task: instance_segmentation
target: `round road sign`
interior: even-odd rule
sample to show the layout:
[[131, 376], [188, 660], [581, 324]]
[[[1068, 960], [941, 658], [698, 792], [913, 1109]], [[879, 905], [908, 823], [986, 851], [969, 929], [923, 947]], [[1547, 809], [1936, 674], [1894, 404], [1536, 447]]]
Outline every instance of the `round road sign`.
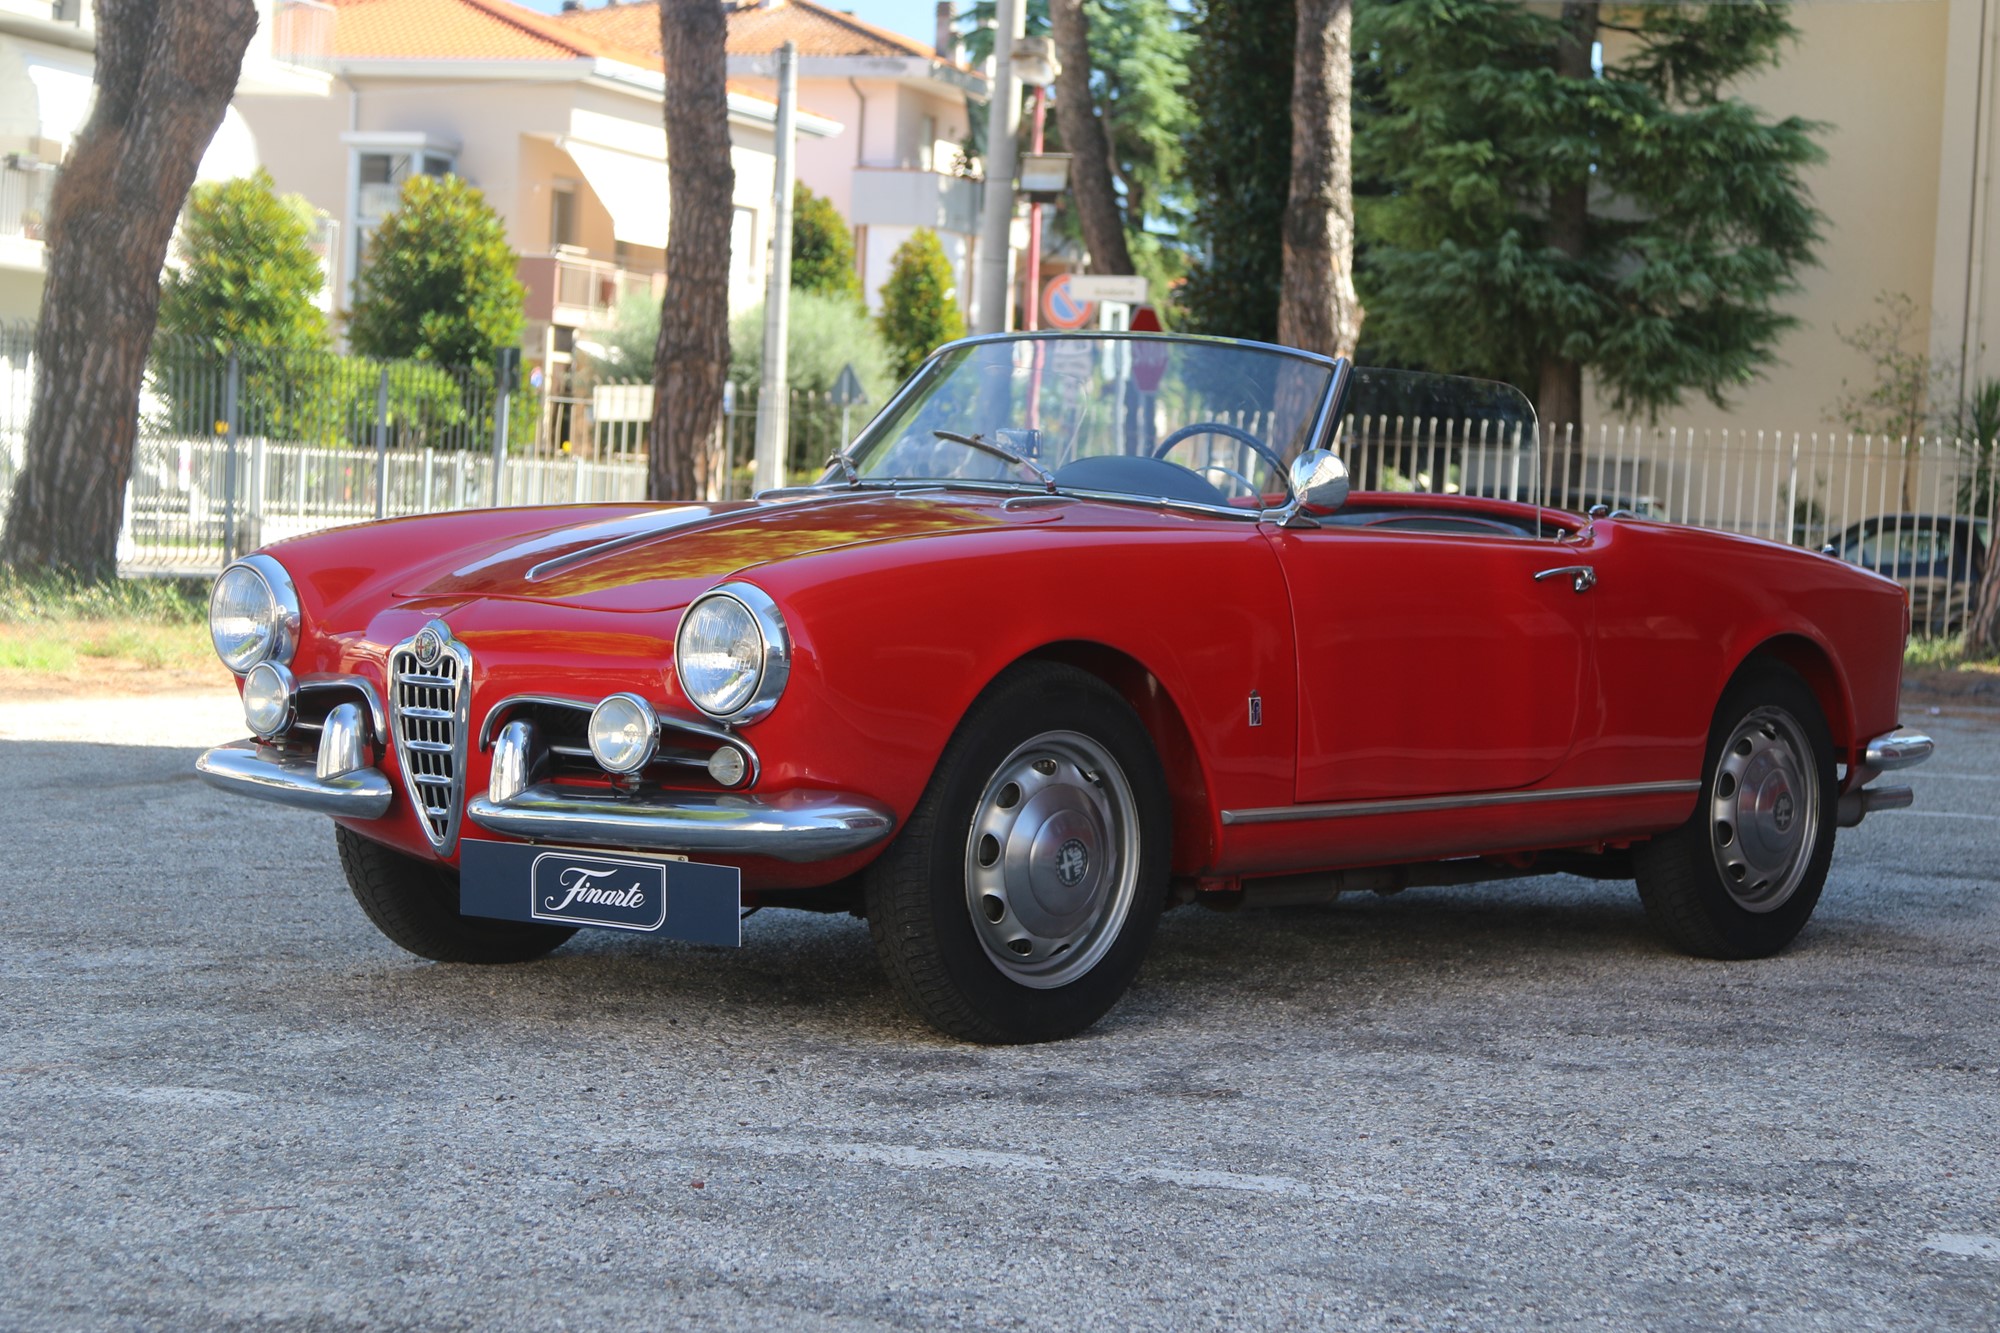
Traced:
[[1052, 279], [1045, 287], [1042, 299], [1042, 316], [1047, 327], [1059, 330], [1074, 330], [1082, 328], [1095, 318], [1097, 303], [1075, 299], [1069, 288], [1069, 275], [1065, 274]]

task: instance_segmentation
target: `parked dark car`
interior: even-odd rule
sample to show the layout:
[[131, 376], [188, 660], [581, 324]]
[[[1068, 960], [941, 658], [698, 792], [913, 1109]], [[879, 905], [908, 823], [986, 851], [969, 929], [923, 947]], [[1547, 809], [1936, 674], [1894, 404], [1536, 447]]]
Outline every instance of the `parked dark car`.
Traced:
[[1893, 579], [1910, 590], [1912, 623], [1917, 632], [1941, 635], [1960, 633], [1985, 568], [1988, 545], [1987, 520], [1961, 516], [1910, 514], [1892, 514], [1868, 518], [1850, 526], [1833, 539], [1834, 552], [1841, 559]]

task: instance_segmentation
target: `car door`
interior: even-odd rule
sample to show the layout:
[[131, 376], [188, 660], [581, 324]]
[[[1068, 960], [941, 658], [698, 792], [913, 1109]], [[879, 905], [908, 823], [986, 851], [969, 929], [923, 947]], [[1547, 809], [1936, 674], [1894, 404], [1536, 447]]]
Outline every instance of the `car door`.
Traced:
[[1299, 655], [1299, 741], [1296, 798], [1299, 802], [1383, 799], [1501, 790], [1529, 785], [1550, 774], [1572, 749], [1592, 674], [1595, 576], [1589, 538], [1558, 542], [1470, 522], [1391, 520], [1272, 531], [1289, 588]]

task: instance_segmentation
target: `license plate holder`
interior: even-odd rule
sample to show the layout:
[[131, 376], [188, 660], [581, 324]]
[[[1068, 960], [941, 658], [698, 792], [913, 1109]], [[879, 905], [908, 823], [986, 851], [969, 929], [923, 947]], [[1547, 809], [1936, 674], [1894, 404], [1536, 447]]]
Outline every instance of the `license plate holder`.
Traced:
[[621, 930], [704, 944], [741, 947], [741, 873], [735, 868], [638, 853], [591, 850], [462, 838], [460, 845], [460, 912], [467, 916]]

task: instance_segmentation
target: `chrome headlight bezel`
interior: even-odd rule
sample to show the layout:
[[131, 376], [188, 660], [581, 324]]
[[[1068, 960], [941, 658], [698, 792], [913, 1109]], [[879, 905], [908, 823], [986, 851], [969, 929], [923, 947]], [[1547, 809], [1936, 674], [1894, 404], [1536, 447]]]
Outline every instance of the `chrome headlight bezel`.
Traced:
[[[652, 761], [658, 746], [659, 718], [653, 706], [641, 696], [630, 693], [617, 693], [604, 698], [592, 709], [586, 729], [587, 740], [593, 757], [604, 770], [615, 775], [626, 776], [640, 772]], [[628, 755], [619, 761], [607, 758], [605, 749], [600, 746], [599, 722], [614, 705], [629, 711], [631, 721], [636, 723], [641, 734], [640, 744]]]
[[[693, 706], [714, 720], [734, 725], [752, 723], [768, 715], [776, 707], [788, 681], [792, 657], [792, 645], [787, 624], [775, 600], [761, 589], [745, 582], [724, 583], [695, 599], [683, 614], [675, 640], [675, 669], [683, 694]], [[688, 631], [698, 609], [717, 598], [732, 602], [748, 614], [761, 643], [754, 682], [746, 697], [730, 706], [716, 707], [714, 698], [704, 699], [690, 683], [685, 668]]]
[[[208, 623], [212, 645], [220, 660], [235, 674], [242, 677], [259, 664], [268, 661], [282, 666], [289, 665], [298, 647], [302, 614], [295, 583], [281, 564], [271, 556], [259, 553], [241, 558], [225, 568], [211, 589]], [[265, 591], [266, 605], [258, 618], [261, 637], [255, 645], [233, 657], [225, 651], [217, 623], [219, 594], [231, 576], [252, 578]]]
[[[244, 706], [246, 726], [261, 739], [269, 740], [289, 730], [296, 718], [296, 681], [287, 666], [267, 660], [256, 663], [244, 676], [242, 701]], [[275, 704], [275, 710], [266, 719], [266, 725], [259, 725], [256, 703], [259, 691], [265, 700]], [[259, 685], [260, 681], [269, 681], [268, 689]]]

